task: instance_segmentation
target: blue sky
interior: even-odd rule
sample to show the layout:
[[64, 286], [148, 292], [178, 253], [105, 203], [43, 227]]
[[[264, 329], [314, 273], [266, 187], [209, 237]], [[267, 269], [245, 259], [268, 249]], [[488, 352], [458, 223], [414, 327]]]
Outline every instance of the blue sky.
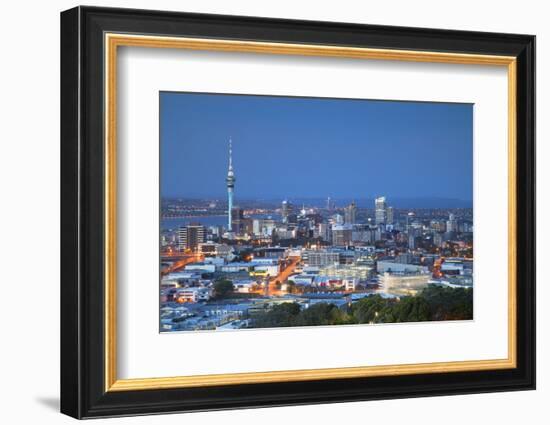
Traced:
[[403, 198], [447, 198], [471, 201], [473, 180], [472, 159], [473, 105], [462, 104], [358, 100], [160, 92], [161, 180], [161, 197], [222, 197], [225, 193], [225, 178], [227, 171], [229, 136], [233, 141], [233, 160], [236, 178], [235, 199], [324, 198], [368, 198], [379, 195]]

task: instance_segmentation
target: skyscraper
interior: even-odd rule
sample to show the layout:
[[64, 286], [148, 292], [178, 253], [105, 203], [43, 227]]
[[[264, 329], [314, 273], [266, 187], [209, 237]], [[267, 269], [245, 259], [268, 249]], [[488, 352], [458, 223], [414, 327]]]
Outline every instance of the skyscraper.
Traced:
[[347, 224], [342, 224], [340, 225], [333, 225], [332, 230], [332, 241], [333, 245], [338, 246], [346, 246], [350, 244], [352, 240], [352, 226]]
[[233, 199], [233, 195], [236, 178], [235, 179], [232, 163], [232, 141], [230, 137], [229, 142], [229, 162], [228, 171], [226, 179], [228, 199], [228, 231], [232, 233], [232, 221]]
[[180, 227], [178, 230], [178, 248], [182, 251], [188, 249], [195, 251], [200, 243], [204, 243], [205, 241], [206, 231], [205, 227], [197, 223], [192, 223], [188, 225]]
[[241, 207], [237, 206], [233, 206], [231, 212], [231, 231], [238, 235], [245, 233], [246, 221], [244, 215], [244, 211]]
[[387, 218], [387, 224], [393, 224], [394, 222], [394, 210], [392, 206], [389, 206], [387, 209], [386, 220]]
[[344, 222], [347, 224], [355, 224], [356, 220], [356, 214], [357, 208], [355, 202], [352, 202], [351, 204], [346, 207], [345, 206], [344, 215]]
[[446, 231], [449, 232], [456, 232], [457, 230], [457, 221], [454, 214], [450, 213], [449, 216], [449, 218], [446, 223]]
[[331, 228], [329, 224], [324, 222], [322, 222], [317, 225], [318, 238], [319, 237], [324, 241], [330, 241], [331, 239]]
[[408, 248], [412, 250], [416, 249], [416, 240], [417, 238], [414, 232], [410, 234], [409, 233], [408, 244]]
[[410, 232], [411, 224], [415, 217], [415, 213], [413, 212], [409, 212], [406, 217], [406, 231], [407, 233]]
[[386, 222], [386, 198], [384, 197], [379, 197], [375, 199], [375, 224], [385, 224]]
[[290, 214], [291, 214], [293, 209], [292, 205], [289, 201], [285, 199], [282, 203], [281, 213], [282, 217], [282, 222], [284, 223], [288, 223], [288, 219]]

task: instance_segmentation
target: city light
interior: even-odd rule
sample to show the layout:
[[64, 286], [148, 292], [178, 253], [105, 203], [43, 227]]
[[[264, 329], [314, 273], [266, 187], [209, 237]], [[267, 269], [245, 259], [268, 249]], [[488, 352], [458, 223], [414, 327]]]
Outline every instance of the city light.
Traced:
[[[315, 103], [315, 109], [346, 100], [312, 100], [230, 95], [163, 94], [186, 105], [184, 111], [194, 111], [193, 120], [181, 120], [182, 114], [166, 114], [170, 129], [161, 131], [160, 280], [160, 326], [161, 332], [327, 325], [372, 324], [414, 321], [469, 320], [473, 317], [474, 262], [473, 211], [468, 190], [468, 170], [471, 160], [471, 131], [464, 132], [464, 144], [450, 146], [446, 157], [439, 156], [443, 145], [460, 137], [440, 137], [443, 129], [435, 111], [419, 120], [419, 112], [433, 107], [427, 102], [415, 107], [414, 102], [378, 102], [370, 105], [368, 114], [352, 114], [337, 122], [338, 113], [316, 116], [311, 129], [304, 126], [309, 104]], [[398, 107], [393, 120], [399, 121], [407, 108], [415, 113], [404, 117], [405, 129], [387, 125], [388, 110]], [[445, 105], [445, 111], [462, 109], [454, 118], [463, 117], [469, 130], [471, 105]], [[300, 116], [288, 126], [283, 122], [261, 127], [274, 118], [273, 105], [277, 105], [276, 114]], [[255, 121], [239, 111], [258, 112], [251, 105], [263, 105], [270, 113]], [[222, 120], [215, 103], [209, 109], [200, 109], [215, 100], [226, 105], [239, 104], [234, 108], [224, 106]], [[281, 113], [288, 102], [302, 105], [291, 114]], [[456, 197], [455, 183], [464, 186], [462, 198]], [[363, 101], [356, 100], [348, 104], [359, 111]], [[199, 96], [203, 101], [187, 104], [187, 98]], [[424, 123], [420, 132], [415, 133], [416, 121]], [[464, 163], [445, 165], [461, 156]], [[215, 131], [202, 131], [211, 121]], [[222, 122], [234, 129], [232, 138]], [[401, 136], [384, 139], [387, 133]], [[437, 140], [438, 148], [434, 149], [430, 141]]]

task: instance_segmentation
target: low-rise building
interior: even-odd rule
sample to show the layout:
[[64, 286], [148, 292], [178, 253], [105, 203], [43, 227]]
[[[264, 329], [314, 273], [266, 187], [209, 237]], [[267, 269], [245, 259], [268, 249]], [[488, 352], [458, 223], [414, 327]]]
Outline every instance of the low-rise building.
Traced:
[[377, 264], [376, 269], [378, 273], [425, 273], [429, 272], [428, 267], [419, 265], [408, 264], [400, 263], [392, 261], [378, 261]]
[[191, 302], [195, 303], [201, 301], [208, 301], [211, 296], [211, 289], [204, 287], [190, 287], [188, 288], [181, 288], [177, 290], [175, 298], [177, 302], [182, 303]]
[[200, 279], [200, 273], [196, 273], [195, 271], [179, 271], [177, 272], [173, 272], [165, 276], [165, 279], [171, 279], [175, 280], [184, 279]]
[[255, 275], [261, 274], [272, 277], [277, 276], [279, 273], [280, 269], [278, 264], [269, 264], [267, 265], [255, 265], [252, 273], [257, 274]]
[[308, 286], [312, 285], [316, 277], [315, 275], [303, 274], [299, 275], [294, 275], [289, 277], [288, 280], [293, 282], [298, 285], [308, 285]]
[[193, 263], [186, 265], [184, 269], [187, 271], [195, 271], [199, 273], [214, 273], [216, 270], [216, 265], [214, 264], [208, 264], [204, 262], [195, 262], [197, 263]]
[[308, 266], [313, 267], [323, 267], [334, 264], [339, 264], [340, 260], [340, 256], [339, 252], [332, 251], [326, 250], [309, 250], [304, 253], [304, 261]]
[[472, 276], [447, 276], [447, 277], [435, 279], [430, 279], [429, 284], [441, 286], [446, 286], [454, 288], [473, 288], [473, 280]]
[[235, 292], [242, 293], [248, 293], [253, 292], [254, 289], [257, 284], [254, 280], [235, 280], [237, 281], [233, 281], [233, 287]]
[[355, 291], [356, 288], [358, 283], [358, 279], [357, 278], [347, 277], [342, 280], [342, 283], [346, 291]]
[[414, 293], [422, 289], [427, 287], [431, 277], [430, 273], [393, 273], [385, 272], [380, 277], [380, 285], [386, 292], [401, 293]]
[[161, 288], [164, 289], [175, 288], [179, 287], [179, 283], [177, 279], [173, 279], [163, 278], [161, 281]]
[[255, 265], [249, 262], [235, 262], [233, 263], [228, 263], [222, 266], [221, 269], [222, 272], [231, 273], [237, 273], [243, 271], [248, 271]]
[[233, 255], [233, 249], [230, 245], [217, 243], [210, 241], [203, 243], [198, 244], [198, 252], [208, 258], [209, 256], [223, 258], [221, 259], [227, 258]]

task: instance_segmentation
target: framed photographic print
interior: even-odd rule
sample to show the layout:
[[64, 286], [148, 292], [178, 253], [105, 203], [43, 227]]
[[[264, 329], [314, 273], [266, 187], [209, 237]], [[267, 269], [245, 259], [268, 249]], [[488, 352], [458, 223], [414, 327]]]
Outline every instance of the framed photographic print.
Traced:
[[61, 13], [61, 155], [62, 169], [61, 412], [80, 418], [530, 389], [535, 388], [534, 56], [535, 36], [86, 7], [78, 7]]

